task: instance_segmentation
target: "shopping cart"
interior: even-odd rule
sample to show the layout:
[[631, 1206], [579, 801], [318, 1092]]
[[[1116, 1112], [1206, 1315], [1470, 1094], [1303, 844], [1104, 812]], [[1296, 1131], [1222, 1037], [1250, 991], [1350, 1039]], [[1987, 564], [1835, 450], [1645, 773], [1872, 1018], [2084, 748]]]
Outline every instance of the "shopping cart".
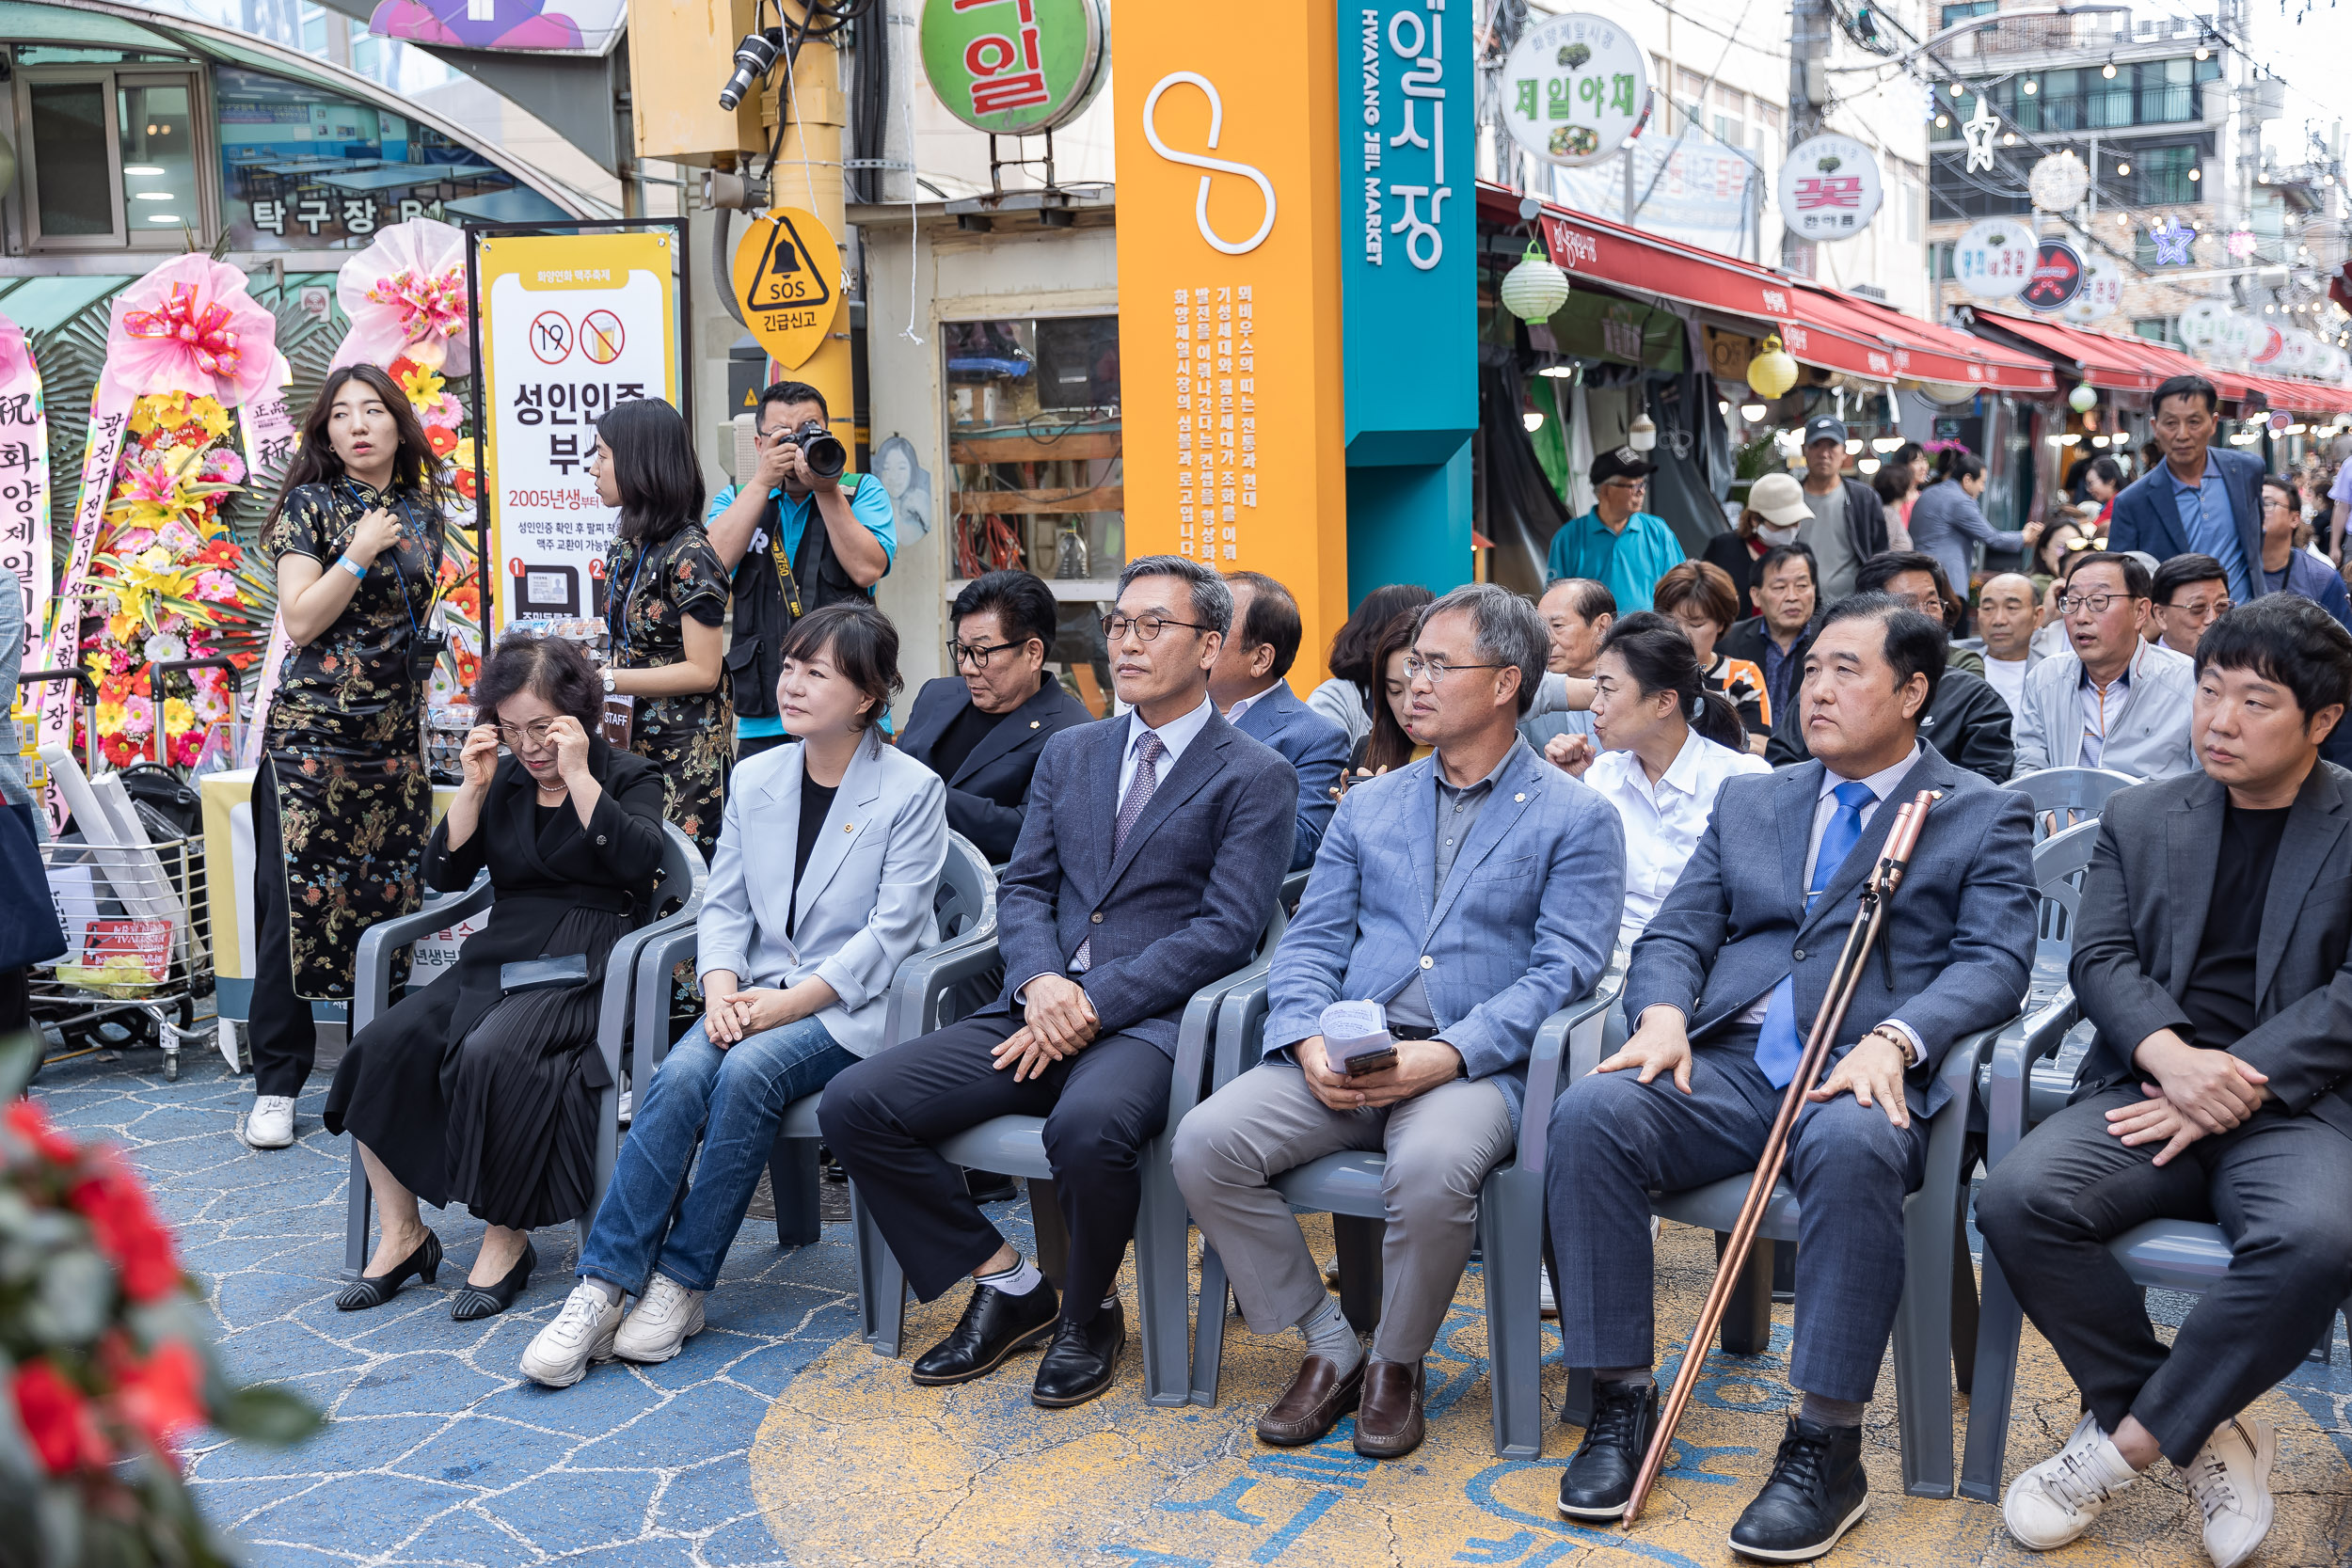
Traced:
[[197, 1004], [213, 990], [214, 966], [201, 840], [183, 836], [139, 845], [56, 840], [40, 847], [50, 888], [69, 945], [61, 958], [34, 968], [29, 988], [35, 1020], [57, 1031], [71, 1052], [141, 1045], [161, 1047], [167, 1080], [177, 1080], [183, 1046], [210, 1041], [212, 1029], [198, 1027]]

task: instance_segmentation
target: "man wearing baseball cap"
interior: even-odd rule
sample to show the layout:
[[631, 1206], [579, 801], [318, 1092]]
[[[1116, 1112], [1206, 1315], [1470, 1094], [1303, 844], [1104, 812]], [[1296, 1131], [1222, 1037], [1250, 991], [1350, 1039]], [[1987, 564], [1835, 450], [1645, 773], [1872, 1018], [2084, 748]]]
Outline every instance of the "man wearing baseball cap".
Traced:
[[1804, 438], [1804, 477], [1802, 491], [1812, 519], [1800, 528], [1798, 541], [1812, 548], [1820, 569], [1819, 598], [1824, 606], [1852, 592], [1855, 575], [1863, 561], [1890, 547], [1883, 504], [1871, 486], [1842, 475], [1849, 432], [1843, 422], [1835, 417], [1820, 416], [1806, 423]]
[[1547, 582], [1578, 577], [1599, 581], [1609, 589], [1622, 614], [1654, 609], [1652, 591], [1659, 578], [1686, 558], [1679, 542], [1663, 519], [1640, 510], [1654, 466], [1628, 446], [1601, 452], [1589, 470], [1597, 503], [1593, 510], [1563, 526], [1553, 537], [1549, 549]]

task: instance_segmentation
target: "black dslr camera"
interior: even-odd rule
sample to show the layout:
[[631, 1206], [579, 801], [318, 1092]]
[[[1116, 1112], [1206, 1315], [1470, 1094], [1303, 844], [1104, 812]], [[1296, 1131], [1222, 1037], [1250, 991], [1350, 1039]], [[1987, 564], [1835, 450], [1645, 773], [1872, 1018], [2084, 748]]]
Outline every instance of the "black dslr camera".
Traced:
[[845, 444], [821, 422], [811, 419], [794, 431], [777, 433], [775, 439], [789, 442], [799, 447], [810, 473], [820, 480], [836, 480], [847, 468], [848, 453]]

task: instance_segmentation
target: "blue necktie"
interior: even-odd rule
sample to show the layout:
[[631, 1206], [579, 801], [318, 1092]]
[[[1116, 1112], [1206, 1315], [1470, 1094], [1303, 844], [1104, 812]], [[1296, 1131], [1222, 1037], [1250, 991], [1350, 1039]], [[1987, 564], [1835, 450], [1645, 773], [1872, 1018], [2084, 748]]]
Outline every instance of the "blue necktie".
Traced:
[[[1784, 977], [1771, 994], [1755, 1050], [1758, 1067], [1773, 1088], [1784, 1088], [1795, 1075], [1804, 1049], [1795, 1016], [1793, 974]], [[1833, 792], [1839, 805], [1826, 828], [1818, 850], [1806, 899], [1807, 911], [1861, 838], [1863, 809], [1875, 799], [1867, 784], [1856, 782], [1839, 784]]]

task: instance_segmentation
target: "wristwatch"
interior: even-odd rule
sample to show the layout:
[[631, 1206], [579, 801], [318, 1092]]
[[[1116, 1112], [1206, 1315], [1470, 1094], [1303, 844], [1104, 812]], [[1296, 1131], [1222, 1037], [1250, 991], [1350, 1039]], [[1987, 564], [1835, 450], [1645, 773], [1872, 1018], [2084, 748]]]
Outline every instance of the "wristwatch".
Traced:
[[614, 674], [609, 668], [601, 672], [601, 681], [604, 691], [608, 695], [614, 694], [616, 688], [616, 683]]

